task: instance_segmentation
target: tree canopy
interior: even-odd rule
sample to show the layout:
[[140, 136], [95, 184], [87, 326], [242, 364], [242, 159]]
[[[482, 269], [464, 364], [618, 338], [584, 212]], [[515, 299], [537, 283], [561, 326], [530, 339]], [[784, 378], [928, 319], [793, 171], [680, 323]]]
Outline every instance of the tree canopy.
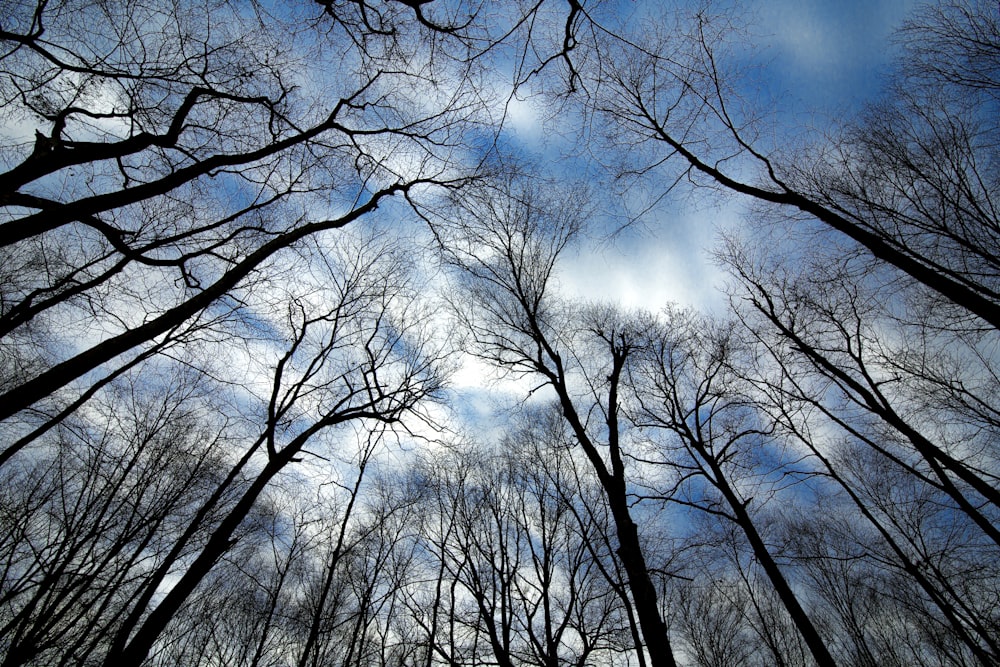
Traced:
[[[853, 107], [803, 109], [772, 77], [754, 17], [726, 4], [534, 0], [497, 5], [479, 0], [197, 0], [16, 0], [0, 4], [0, 646], [2, 665], [560, 666], [1000, 665], [1000, 161], [1000, 11], [987, 0], [942, 0], [913, 8], [894, 29], [881, 88]], [[642, 309], [567, 286], [575, 262], [597, 247], [654, 248], [687, 272], [684, 215], [715, 231], [711, 259], [726, 278], [713, 303], [644, 302]]]

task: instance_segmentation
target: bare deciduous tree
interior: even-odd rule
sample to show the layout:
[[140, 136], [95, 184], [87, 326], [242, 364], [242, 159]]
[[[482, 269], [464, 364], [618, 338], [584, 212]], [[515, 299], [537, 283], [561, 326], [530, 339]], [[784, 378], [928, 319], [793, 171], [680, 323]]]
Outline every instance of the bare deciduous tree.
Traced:
[[676, 470], [661, 498], [665, 501], [681, 503], [736, 525], [744, 535], [753, 554], [819, 665], [836, 665], [826, 643], [777, 562], [754, 515], [756, 508], [766, 503], [773, 490], [794, 481], [796, 472], [779, 450], [781, 444], [775, 442], [772, 425], [758, 414], [753, 401], [742, 387], [736, 369], [746, 365], [744, 346], [734, 332], [732, 323], [714, 321], [675, 311], [658, 331], [652, 332], [644, 352], [630, 368], [639, 411], [635, 421], [654, 432], [670, 434], [664, 442], [659, 440], [649, 462]]
[[611, 513], [618, 543], [617, 554], [625, 571], [632, 601], [651, 665], [674, 665], [675, 658], [640, 537], [639, 528], [633, 518], [622, 438], [625, 428], [621, 421], [621, 394], [625, 367], [640, 338], [642, 323], [635, 324], [609, 310], [595, 309], [576, 319], [551, 291], [557, 260], [579, 232], [586, 210], [577, 195], [569, 196], [542, 191], [538, 182], [530, 183], [514, 175], [460, 202], [452, 221], [441, 221], [439, 229], [445, 260], [457, 269], [455, 277], [461, 289], [455, 311], [473, 339], [472, 353], [514, 376], [540, 381], [553, 392], [575, 440], [594, 470]]

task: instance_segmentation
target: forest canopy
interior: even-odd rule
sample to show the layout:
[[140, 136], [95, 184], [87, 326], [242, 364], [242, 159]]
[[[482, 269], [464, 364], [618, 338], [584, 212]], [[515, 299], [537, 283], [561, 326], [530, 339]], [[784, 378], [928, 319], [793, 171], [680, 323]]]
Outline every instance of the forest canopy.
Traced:
[[[834, 105], [822, 75], [793, 91], [764, 43], [812, 35], [726, 3], [535, 0], [499, 4], [477, 0], [125, 0], [0, 1], [0, 653], [3, 665], [596, 666], [1000, 665], [1000, 9], [988, 0], [946, 0], [913, 6], [881, 37], [877, 83]], [[583, 261], [600, 255], [640, 274], [637, 298], [620, 293], [621, 277]]]

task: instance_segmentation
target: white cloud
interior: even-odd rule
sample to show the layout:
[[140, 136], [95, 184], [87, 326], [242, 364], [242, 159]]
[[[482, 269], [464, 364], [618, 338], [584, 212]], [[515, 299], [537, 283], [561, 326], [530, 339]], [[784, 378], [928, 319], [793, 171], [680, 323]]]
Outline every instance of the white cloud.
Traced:
[[815, 74], [837, 69], [850, 54], [846, 47], [843, 25], [824, 20], [815, 4], [805, 2], [783, 3], [771, 3], [765, 25], [773, 27], [776, 44], [789, 59], [789, 67], [805, 71]]
[[576, 255], [567, 257], [559, 273], [561, 287], [568, 296], [590, 301], [606, 301], [628, 309], [642, 309], [655, 313], [671, 302], [704, 310], [721, 306], [723, 298], [719, 289], [725, 276], [712, 262], [709, 256], [718, 229], [732, 220], [737, 211], [728, 209], [718, 212], [703, 211], [674, 216], [655, 225], [652, 230], [631, 237], [613, 246], [602, 248], [587, 247]]
[[510, 99], [506, 108], [505, 127], [513, 133], [518, 139], [527, 144], [536, 144], [542, 139], [542, 111], [536, 99], [532, 96], [519, 93]]

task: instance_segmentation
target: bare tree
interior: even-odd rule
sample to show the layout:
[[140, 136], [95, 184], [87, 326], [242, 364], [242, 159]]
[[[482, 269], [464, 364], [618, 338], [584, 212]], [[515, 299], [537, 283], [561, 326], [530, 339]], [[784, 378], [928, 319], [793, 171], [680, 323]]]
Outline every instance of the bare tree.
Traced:
[[641, 426], [670, 435], [665, 441], [656, 441], [648, 462], [676, 470], [659, 498], [700, 510], [737, 525], [817, 662], [821, 665], [835, 665], [835, 660], [772, 553], [754, 515], [754, 508], [767, 502], [777, 489], [794, 481], [796, 471], [789, 466], [773, 437], [773, 427], [758, 415], [753, 402], [741, 387], [735, 368], [745, 364], [743, 347], [731, 324], [674, 311], [630, 368], [639, 411], [634, 420]]
[[[2, 350], [14, 376], [4, 377], [1, 418], [9, 419], [100, 368], [107, 375], [180, 325], [244, 292], [310, 237], [369, 216], [389, 198], [423, 184], [458, 185], [472, 173], [452, 157], [477, 110], [467, 98], [469, 80], [455, 60], [418, 58], [451, 33], [412, 23], [399, 10], [382, 15], [382, 24], [360, 33], [369, 17], [363, 2], [300, 11], [222, 4], [198, 7], [136, 2], [114, 7], [98, 2], [44, 2], [18, 8], [3, 25], [4, 114], [20, 124], [40, 124], [32, 143], [17, 135], [5, 138], [13, 155], [2, 184], [4, 271]], [[326, 77], [306, 66], [335, 57], [343, 68]], [[52, 331], [61, 326], [77, 344], [65, 345]], [[440, 80], [436, 98], [423, 84]]]
[[71, 661], [84, 662], [106, 650], [110, 635], [122, 620], [123, 612], [141, 589], [142, 582], [181, 531], [177, 516], [190, 512], [226, 471], [216, 449], [228, 440], [200, 409], [204, 388], [180, 374], [164, 384], [139, 375], [116, 387], [117, 400], [93, 404], [90, 418], [64, 422], [49, 441], [46, 454], [5, 469], [4, 482], [7, 489], [2, 506], [4, 520], [1, 635], [5, 648], [4, 664]]
[[464, 327], [471, 334], [473, 353], [511, 375], [539, 381], [553, 392], [577, 444], [588, 459], [600, 483], [613, 518], [618, 543], [617, 554], [622, 563], [651, 665], [675, 665], [668, 629], [662, 617], [637, 526], [631, 515], [631, 503], [623, 451], [620, 394], [624, 368], [637, 343], [635, 324], [617, 317], [613, 312], [597, 310], [580, 319], [573, 318], [567, 305], [559, 303], [551, 289], [557, 260], [578, 233], [586, 211], [578, 196], [544, 191], [539, 180], [527, 181], [514, 175], [475, 197], [466, 197], [451, 220], [438, 221], [445, 260], [457, 269], [455, 276], [462, 292], [454, 305]]
[[[225, 582], [209, 573], [242, 539], [264, 493], [294, 462], [341, 447], [338, 436], [349, 423], [371, 432], [390, 430], [438, 394], [443, 377], [438, 363], [447, 341], [432, 342], [428, 312], [417, 302], [418, 290], [408, 263], [382, 236], [371, 235], [325, 247], [323, 270], [316, 270], [309, 296], [291, 301], [283, 326], [279, 318], [264, 341], [269, 347], [260, 360], [263, 373], [234, 397], [242, 406], [229, 423], [218, 420], [214, 437], [189, 416], [226, 408], [217, 384], [198, 379], [195, 390], [163, 383], [158, 401], [139, 401], [135, 395], [157, 391], [156, 384], [133, 385], [101, 413], [91, 410], [59, 425], [42, 441], [59, 446], [21, 474], [21, 458], [9, 468], [23, 477], [27, 495], [3, 509], [12, 518], [27, 510], [30, 521], [14, 524], [4, 547], [9, 569], [5, 572], [7, 664], [22, 664], [47, 651], [66, 661], [84, 656], [117, 664], [141, 662], [203, 583], [225, 587]], [[285, 333], [284, 350], [274, 345], [275, 331]], [[303, 272], [298, 287], [308, 286], [311, 278]], [[42, 469], [63, 471], [47, 478]]]
[[[627, 183], [638, 179], [664, 194], [686, 180], [745, 196], [772, 214], [797, 220], [802, 227], [815, 220], [880, 265], [889, 267], [965, 317], [972, 315], [993, 329], [1000, 327], [1000, 292], [996, 283], [996, 170], [991, 157], [996, 140], [996, 96], [1000, 41], [995, 8], [988, 2], [958, 0], [919, 12], [902, 33], [904, 66], [886, 102], [873, 107], [831, 140], [820, 140], [809, 150], [797, 150], [772, 139], [766, 108], [758, 108], [738, 94], [741, 72], [732, 51], [741, 38], [732, 14], [700, 12], [671, 24], [670, 16], [619, 32], [604, 31], [592, 46], [596, 51], [588, 80], [586, 103], [600, 121], [589, 127], [604, 128], [610, 155], [625, 154], [615, 175]], [[967, 76], [973, 66], [980, 75]]]
[[[730, 253], [730, 260], [744, 287], [737, 293], [743, 304], [738, 311], [758, 341], [765, 360], [747, 375], [762, 391], [762, 403], [783, 430], [803, 444], [819, 474], [831, 480], [874, 532], [856, 535], [857, 549], [835, 544], [829, 548], [838, 553], [879, 553], [876, 569], [893, 568], [896, 576], [909, 577], [920, 592], [909, 600], [921, 599], [920, 622], [941, 628], [930, 634], [949, 635], [981, 664], [992, 664], [996, 657], [994, 620], [988, 604], [983, 606], [981, 593], [995, 587], [994, 575], [979, 565], [997, 550], [994, 494], [996, 473], [990, 425], [981, 418], [994, 398], [987, 393], [993, 382], [992, 361], [978, 354], [979, 335], [957, 336], [932, 318], [912, 323], [895, 315], [898, 304], [880, 299], [877, 282], [868, 271], [852, 272], [851, 259], [835, 261], [814, 249], [808, 263], [795, 272], [746, 253]], [[945, 368], [954, 392], [936, 391]], [[969, 412], [970, 401], [980, 408]], [[836, 588], [820, 594], [834, 596]]]
[[166, 572], [164, 563], [156, 577], [147, 581], [144, 598], [134, 607], [128, 623], [120, 628], [107, 661], [142, 661], [159, 635], [220, 557], [232, 546], [232, 536], [272, 480], [288, 466], [300, 460], [308, 444], [324, 438], [337, 427], [353, 422], [365, 422], [377, 430], [400, 421], [439, 391], [442, 380], [437, 363], [440, 353], [429, 341], [429, 333], [402, 274], [406, 266], [398, 254], [377, 240], [344, 248], [340, 264], [329, 264], [327, 292], [315, 296], [330, 299], [317, 309], [300, 302], [290, 306], [288, 316], [289, 345], [275, 363], [271, 388], [260, 423], [264, 428], [240, 460], [238, 467], [248, 466], [258, 452], [263, 456], [262, 467], [247, 474], [250, 480], [170, 590], [146, 614], [144, 609]]
[[572, 462], [564, 423], [555, 411], [535, 409], [518, 421], [501, 443], [464, 448], [429, 459], [420, 475], [420, 486], [426, 489], [420, 532], [428, 579], [435, 582], [434, 619], [419, 621], [439, 657], [447, 663], [553, 665], [585, 665], [597, 660], [614, 664], [642, 646], [632, 643], [627, 596], [620, 595], [621, 581], [615, 578], [615, 560], [608, 536], [600, 495], [585, 503], [580, 470]]

